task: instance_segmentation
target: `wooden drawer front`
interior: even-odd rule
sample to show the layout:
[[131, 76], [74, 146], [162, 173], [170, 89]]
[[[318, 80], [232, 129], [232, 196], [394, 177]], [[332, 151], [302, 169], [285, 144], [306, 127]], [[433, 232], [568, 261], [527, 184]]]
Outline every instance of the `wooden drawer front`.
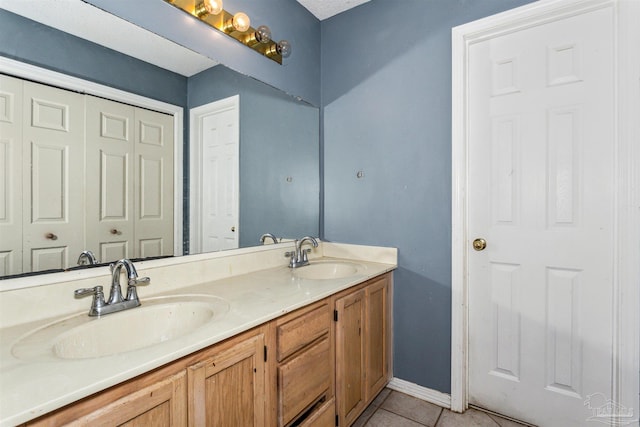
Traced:
[[311, 405], [324, 393], [328, 390], [331, 385], [330, 345], [328, 336], [325, 337], [288, 361], [278, 368], [278, 379], [279, 383], [278, 392], [278, 401], [279, 425], [283, 426]]
[[318, 410], [314, 412], [306, 419], [300, 424], [300, 427], [331, 427], [335, 426], [335, 402], [333, 398], [330, 401], [323, 403]]
[[327, 303], [317, 308], [277, 327], [277, 355], [278, 361], [281, 361], [329, 331], [331, 322], [329, 306]]

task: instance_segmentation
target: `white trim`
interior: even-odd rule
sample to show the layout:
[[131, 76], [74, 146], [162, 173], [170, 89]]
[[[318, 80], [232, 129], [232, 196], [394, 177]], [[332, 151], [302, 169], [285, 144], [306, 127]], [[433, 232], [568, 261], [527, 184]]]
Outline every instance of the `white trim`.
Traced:
[[627, 408], [633, 408], [636, 419], [635, 426], [639, 426], [638, 417], [640, 410], [640, 386], [639, 382], [640, 360], [640, 193], [640, 97], [640, 51], [637, 44], [640, 39], [640, 1], [622, 0], [617, 3], [616, 29], [617, 111], [617, 148], [616, 169], [618, 173], [616, 185], [617, 219], [616, 258], [617, 264], [614, 268], [617, 275], [614, 281], [615, 292], [613, 309], [617, 316], [614, 320], [613, 330], [614, 344], [614, 385], [613, 395], [616, 402]]
[[450, 409], [451, 405], [451, 396], [447, 394], [428, 388], [394, 377], [391, 380], [387, 386], [387, 388], [409, 395], [445, 408]]
[[17, 61], [4, 57], [0, 57], [0, 73], [5, 73], [18, 77], [78, 92], [101, 97], [173, 115], [174, 119], [174, 246], [174, 255], [182, 255], [183, 229], [183, 161], [183, 107], [171, 104], [127, 92], [54, 71]]
[[[189, 200], [190, 200], [189, 237], [189, 253], [202, 253], [202, 208], [201, 204], [202, 198], [202, 172], [201, 163], [202, 153], [201, 130], [201, 124], [204, 117], [227, 110], [235, 110], [235, 120], [237, 124], [236, 128], [239, 133], [240, 107], [240, 95], [233, 95], [233, 96], [209, 103], [189, 110], [190, 124], [190, 136], [189, 141], [190, 163]], [[235, 206], [236, 217], [239, 213], [239, 206]], [[239, 142], [240, 136], [238, 132], [237, 138]], [[239, 168], [235, 171], [239, 174]], [[239, 197], [236, 198], [239, 205]], [[239, 151], [237, 157], [239, 161]]]
[[617, 120], [616, 151], [618, 172], [616, 198], [616, 265], [614, 275], [614, 315], [613, 382], [612, 399], [637, 413], [640, 411], [638, 374], [640, 370], [639, 354], [640, 312], [640, 249], [638, 245], [640, 238], [640, 166], [640, 128], [638, 124], [640, 115], [640, 53], [636, 45], [640, 37], [640, 2], [629, 0], [549, 0], [537, 2], [454, 28], [452, 32], [452, 312], [451, 411], [462, 412], [468, 408], [468, 325], [467, 241], [467, 161], [467, 59], [470, 45], [506, 33], [604, 7], [616, 7], [616, 27]]

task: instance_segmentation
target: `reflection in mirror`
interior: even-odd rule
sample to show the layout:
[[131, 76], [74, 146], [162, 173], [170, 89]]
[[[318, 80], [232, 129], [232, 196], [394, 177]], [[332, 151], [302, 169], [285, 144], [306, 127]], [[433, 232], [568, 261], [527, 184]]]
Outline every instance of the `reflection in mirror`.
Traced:
[[[185, 188], [185, 194], [191, 194], [190, 253], [196, 253], [204, 249], [214, 250], [258, 245], [262, 234], [269, 232], [280, 238], [292, 238], [308, 235], [317, 236], [319, 223], [319, 114], [317, 108], [295, 99], [261, 82], [218, 65], [189, 78], [189, 108], [199, 110], [237, 96], [239, 107], [239, 187], [231, 188], [222, 195], [222, 186], [215, 184], [224, 180], [213, 171], [218, 163], [207, 156], [194, 135], [202, 131], [204, 135], [211, 128], [203, 129], [203, 121], [191, 120], [191, 189]], [[226, 200], [239, 199], [239, 218], [228, 218], [233, 209], [221, 209]], [[207, 221], [225, 224], [223, 230], [208, 233]], [[208, 132], [211, 137], [215, 138], [215, 132]]]
[[[319, 213], [319, 118], [318, 109], [251, 78], [239, 74], [223, 66], [219, 65], [189, 78], [187, 93], [189, 108], [200, 107], [222, 99], [237, 95], [239, 99], [239, 157], [237, 169], [238, 184], [235, 188], [235, 195], [239, 202], [237, 217], [232, 225], [236, 241], [233, 247], [245, 247], [259, 245], [261, 235], [269, 231], [280, 238], [293, 238], [305, 235], [318, 235]], [[206, 169], [202, 158], [191, 158], [189, 163], [184, 163], [184, 201], [168, 199], [171, 205], [184, 204], [184, 233], [183, 254], [200, 252], [206, 246], [190, 244], [190, 239], [201, 242], [205, 239], [203, 224], [219, 221], [218, 217], [203, 217], [202, 200], [219, 190], [210, 179], [202, 182], [202, 174], [193, 181], [195, 192], [190, 185], [190, 162], [199, 162], [199, 169]], [[76, 267], [76, 261], [83, 250], [92, 250], [103, 265], [120, 257], [142, 258], [146, 256], [181, 255], [173, 252], [172, 244], [168, 245], [169, 253], [161, 251], [156, 240], [146, 239], [146, 254], [140, 242], [132, 247], [111, 248], [111, 252], [88, 246], [86, 236], [79, 237], [77, 232], [82, 226], [70, 222], [71, 236], [80, 243], [73, 253], [46, 251], [41, 253], [43, 262], [48, 257], [64, 261], [63, 268]], [[50, 269], [45, 266], [32, 268], [33, 249], [23, 250], [22, 245], [28, 238], [21, 233], [10, 238], [21, 242], [21, 274]], [[68, 179], [71, 183], [83, 182], [89, 178], [84, 173], [83, 161], [69, 161]], [[121, 196], [127, 194], [126, 204], [140, 208], [140, 191], [133, 189], [123, 189]], [[63, 119], [45, 105], [42, 118]], [[189, 211], [198, 208], [199, 223], [191, 227]], [[12, 189], [13, 205], [20, 205], [25, 195]], [[31, 156], [24, 156], [20, 161], [20, 167], [32, 168]], [[183, 152], [187, 159], [191, 142], [186, 137]], [[0, 277], [15, 274], [9, 268], [0, 269]], [[44, 202], [53, 196], [45, 191]], [[113, 114], [111, 118], [122, 118], [123, 114]], [[167, 191], [157, 197], [166, 200]], [[135, 132], [135, 129], [121, 129], [122, 132]], [[51, 183], [48, 179], [40, 182], [44, 185]], [[7, 241], [7, 236], [2, 235], [0, 240]], [[169, 225], [168, 235], [174, 232]], [[99, 254], [112, 253], [103, 258]], [[112, 228], [123, 232], [123, 227]], [[5, 248], [0, 248], [1, 259]], [[16, 159], [4, 159], [8, 162]]]

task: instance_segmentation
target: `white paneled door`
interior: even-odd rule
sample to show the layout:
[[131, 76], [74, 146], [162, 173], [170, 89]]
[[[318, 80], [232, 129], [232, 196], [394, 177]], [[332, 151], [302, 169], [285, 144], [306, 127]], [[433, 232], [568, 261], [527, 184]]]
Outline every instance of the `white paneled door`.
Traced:
[[105, 262], [134, 257], [134, 207], [134, 133], [134, 107], [132, 106], [92, 96], [86, 96], [86, 126], [87, 130], [86, 147], [86, 182], [87, 186], [86, 199], [86, 248], [92, 250], [100, 262]]
[[239, 243], [239, 96], [235, 96], [193, 109], [191, 113], [194, 162], [193, 162], [192, 189], [196, 190], [192, 195], [200, 205], [192, 208], [192, 243], [191, 252], [206, 252], [237, 248]]
[[600, 8], [525, 28], [473, 44], [469, 51], [468, 212], [469, 366], [469, 403], [542, 426], [584, 426], [595, 405], [605, 404], [612, 391], [614, 212], [614, 53], [613, 8]]
[[174, 139], [173, 116], [156, 112], [141, 108], [136, 108], [134, 117], [135, 129], [135, 155], [134, 208], [135, 212], [134, 225], [134, 257], [150, 257], [168, 255], [173, 254], [174, 194], [174, 161], [173, 157], [174, 149], [173, 143]]
[[84, 215], [83, 169], [76, 166], [84, 164], [84, 95], [30, 82], [24, 82], [22, 153], [23, 164], [22, 187], [27, 190], [22, 198], [23, 234], [23, 272], [66, 268], [83, 249], [84, 239], [82, 227]]

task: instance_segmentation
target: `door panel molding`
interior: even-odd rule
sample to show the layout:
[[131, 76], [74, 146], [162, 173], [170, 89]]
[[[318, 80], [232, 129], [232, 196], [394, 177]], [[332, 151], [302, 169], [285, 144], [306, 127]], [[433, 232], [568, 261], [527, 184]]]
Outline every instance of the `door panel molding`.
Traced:
[[[640, 257], [640, 224], [638, 212], [640, 205], [640, 188], [636, 185], [640, 171], [640, 127], [637, 119], [640, 115], [640, 53], [637, 48], [637, 42], [640, 38], [640, 2], [621, 0], [550, 0], [521, 7], [454, 28], [452, 32], [452, 310], [451, 409], [460, 413], [468, 408], [468, 253], [472, 236], [467, 235], [468, 201], [468, 72], [469, 48], [474, 44], [515, 31], [603, 8], [614, 8], [614, 26], [615, 38], [616, 109], [615, 114], [616, 129], [615, 150], [617, 172], [615, 200], [614, 264], [613, 306], [613, 381], [612, 400], [638, 414], [638, 374], [640, 367], [638, 351], [640, 330], [639, 299], [640, 267], [637, 262]], [[517, 82], [510, 82], [507, 75], [500, 87], [513, 88]], [[571, 54], [567, 47], [560, 46], [555, 54]]]

